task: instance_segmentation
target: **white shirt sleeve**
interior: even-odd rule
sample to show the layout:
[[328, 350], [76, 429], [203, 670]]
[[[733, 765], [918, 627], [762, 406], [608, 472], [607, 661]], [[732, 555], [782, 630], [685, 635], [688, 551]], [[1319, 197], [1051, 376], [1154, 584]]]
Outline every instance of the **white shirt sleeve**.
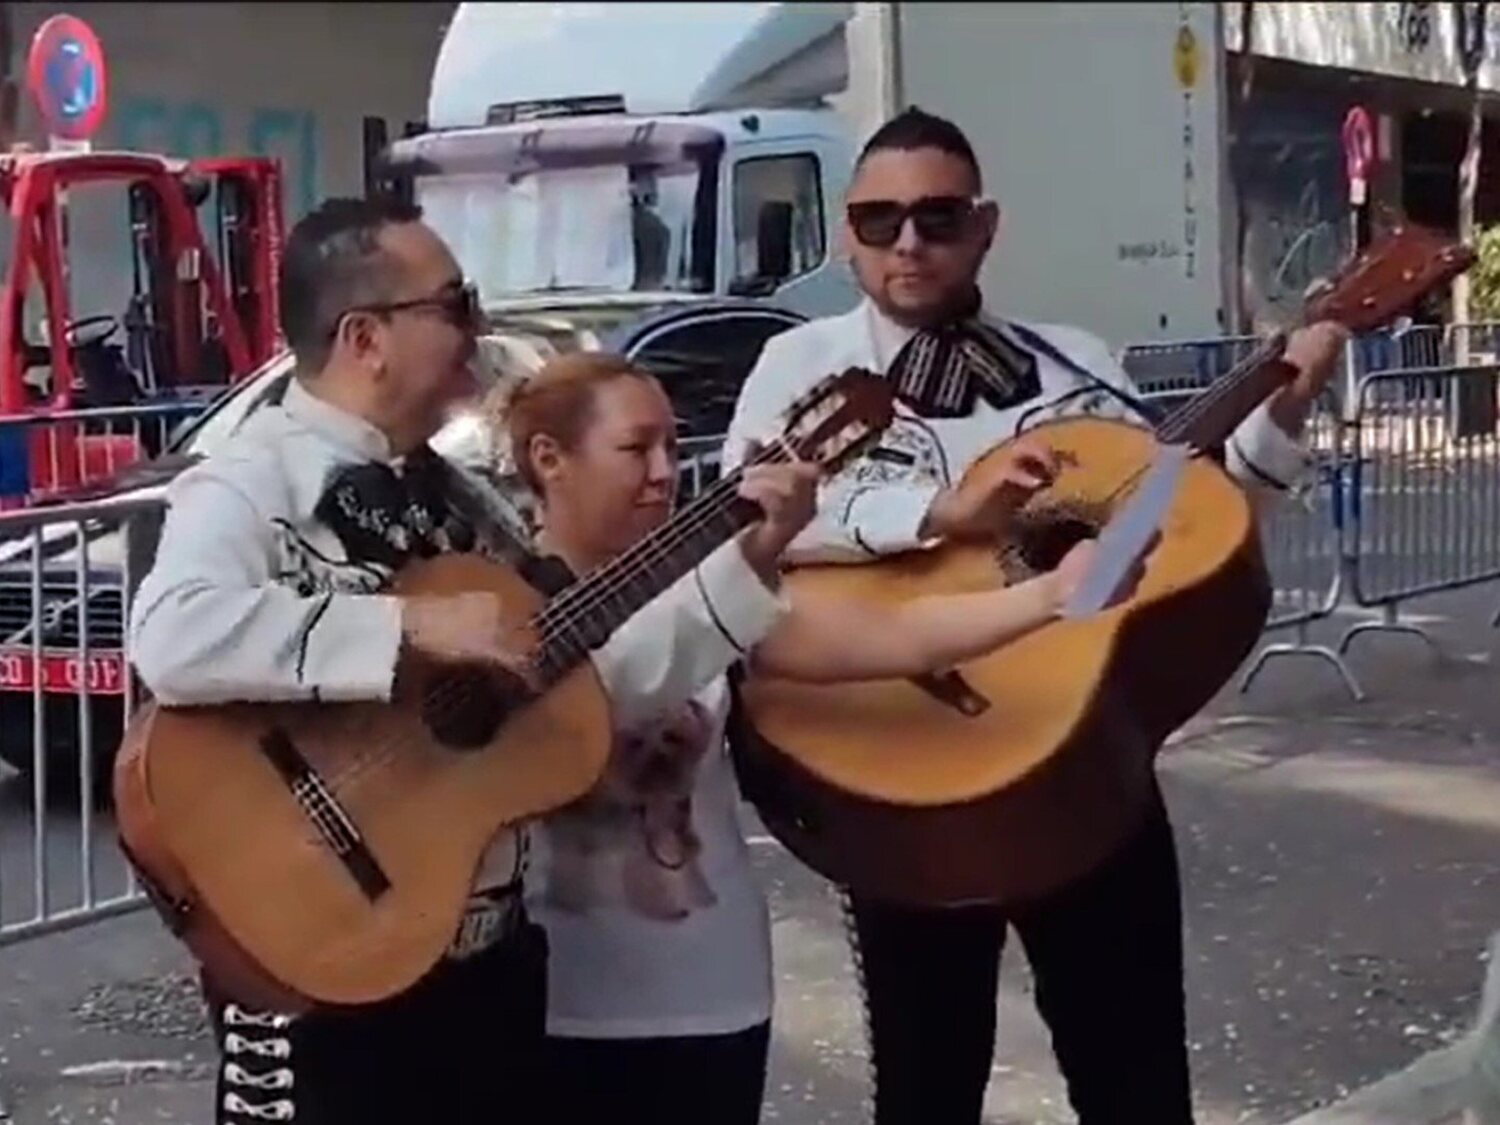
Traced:
[[769, 589], [745, 559], [737, 541], [723, 545], [705, 561], [629, 618], [592, 657], [610, 701], [614, 727], [625, 730], [684, 704], [759, 644], [787, 608], [783, 597]]
[[142, 582], [131, 607], [129, 656], [146, 686], [165, 705], [302, 700], [347, 701], [389, 698], [401, 639], [400, 605], [393, 596], [333, 594], [305, 597], [273, 581], [274, 546], [270, 521], [241, 488], [202, 465], [174, 481], [154, 565]]
[[[832, 562], [845, 563], [866, 562], [876, 556], [930, 545], [932, 541], [919, 540], [917, 533], [931, 503], [941, 488], [935, 484], [873, 484], [859, 481], [848, 473], [825, 478], [819, 488], [816, 516], [789, 546], [785, 556], [790, 563]], [[807, 386], [807, 371], [783, 345], [784, 336], [770, 338], [742, 387], [721, 454], [726, 473], [741, 463], [750, 440], [766, 440], [780, 431], [785, 410]]]
[[1312, 460], [1303, 444], [1289, 435], [1272, 419], [1268, 402], [1262, 402], [1236, 429], [1226, 444], [1226, 470], [1244, 485], [1258, 491], [1284, 492], [1295, 488], [1305, 477], [1311, 467]]

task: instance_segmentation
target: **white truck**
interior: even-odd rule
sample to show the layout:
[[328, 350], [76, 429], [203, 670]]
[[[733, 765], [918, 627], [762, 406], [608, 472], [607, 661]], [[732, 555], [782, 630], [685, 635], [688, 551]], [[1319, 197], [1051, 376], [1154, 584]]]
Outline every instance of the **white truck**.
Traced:
[[374, 176], [409, 189], [476, 279], [492, 314], [542, 327], [589, 329], [653, 306], [738, 297], [764, 300], [809, 317], [843, 310], [856, 299], [837, 241], [842, 199], [857, 146], [895, 110], [911, 103], [955, 119], [970, 136], [1005, 218], [983, 281], [991, 302], [1012, 316], [1084, 324], [1118, 347], [1137, 340], [1217, 335], [1225, 316], [1223, 58], [1220, 6], [1210, 3], [809, 3], [611, 4], [463, 3], [448, 28], [434, 68], [425, 132], [392, 143]]

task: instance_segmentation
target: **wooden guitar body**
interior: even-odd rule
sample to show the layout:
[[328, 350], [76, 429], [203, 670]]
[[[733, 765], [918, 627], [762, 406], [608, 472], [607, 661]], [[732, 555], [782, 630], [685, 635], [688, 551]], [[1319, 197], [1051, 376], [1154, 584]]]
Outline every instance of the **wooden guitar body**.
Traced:
[[[744, 788], [774, 834], [814, 870], [867, 896], [904, 903], [1020, 902], [1042, 896], [1091, 870], [1128, 838], [1150, 805], [1154, 756], [1167, 736], [1208, 702], [1253, 648], [1270, 607], [1270, 590], [1251, 504], [1239, 485], [1209, 458], [1188, 463], [1143, 579], [1131, 599], [1090, 618], [1057, 622], [956, 670], [987, 707], [975, 715], [907, 680], [821, 687], [753, 675], [742, 689], [747, 719], [737, 750]], [[998, 548], [949, 545], [853, 566], [828, 565], [794, 569], [785, 580], [796, 596], [834, 595], [883, 602], [992, 587], [1050, 567], [1072, 543], [1107, 523], [1119, 485], [1148, 463], [1156, 447], [1153, 433], [1127, 423], [1087, 417], [1046, 423], [1030, 432], [1060, 453], [1064, 465], [1052, 487], [1028, 505], [1022, 532]], [[999, 463], [1003, 445], [974, 464], [960, 487], [978, 482]]]
[[[169, 927], [198, 959], [215, 990], [231, 1000], [288, 1012], [373, 1003], [406, 991], [436, 965], [455, 937], [480, 864], [499, 833], [583, 797], [599, 781], [613, 741], [608, 701], [590, 657], [621, 625], [761, 513], [740, 498], [736, 469], [630, 547], [545, 600], [511, 567], [473, 555], [451, 555], [415, 562], [399, 571], [390, 592], [397, 597], [487, 592], [499, 599], [506, 650], [523, 655], [531, 673], [524, 681], [493, 663], [460, 665], [403, 654], [390, 701], [360, 703], [226, 704], [198, 707], [146, 707], [132, 719], [117, 759], [114, 787], [120, 839]], [[766, 464], [792, 458], [834, 468], [868, 448], [891, 421], [894, 399], [885, 380], [853, 367], [823, 380], [790, 406], [781, 437], [756, 456]]]
[[[422, 698], [463, 692], [431, 665], [398, 682], [393, 702], [156, 708], [138, 718], [117, 759], [115, 783], [120, 836], [169, 923], [203, 965], [207, 976], [229, 996], [283, 1010], [367, 1003], [402, 991], [425, 975], [455, 936], [479, 861], [490, 843], [507, 826], [563, 805], [587, 792], [601, 774], [611, 741], [607, 699], [590, 663], [584, 661], [538, 698], [513, 711], [483, 745], [461, 749], [438, 744], [423, 717]], [[539, 595], [509, 568], [474, 556], [452, 555], [415, 563], [401, 574], [394, 592], [404, 595], [490, 591], [499, 594], [507, 623], [521, 629], [540, 604]]]
[[[1140, 584], [1129, 600], [1088, 618], [1056, 622], [945, 677], [820, 688], [753, 676], [742, 688], [747, 719], [735, 733], [742, 784], [772, 832], [816, 871], [867, 896], [912, 904], [1019, 903], [1046, 895], [1093, 869], [1125, 841], [1150, 806], [1153, 758], [1166, 737], [1210, 700], [1254, 646], [1269, 610], [1271, 594], [1251, 505], [1242, 490], [1212, 461], [1189, 461]], [[1064, 470], [997, 549], [951, 546], [855, 565], [794, 570], [787, 583], [800, 596], [827, 594], [883, 601], [984, 588], [1053, 567], [1075, 541], [1100, 530], [1153, 456], [1159, 440], [1200, 450], [1218, 447], [1259, 403], [1298, 374], [1281, 356], [1287, 336], [1278, 332], [1154, 431], [1092, 417], [1052, 422], [1029, 431], [1063, 456]], [[1307, 323], [1328, 319], [1360, 333], [1385, 323], [1472, 265], [1475, 253], [1431, 230], [1397, 221], [1302, 310]], [[979, 487], [1001, 467], [997, 450], [973, 464], [959, 488]]]

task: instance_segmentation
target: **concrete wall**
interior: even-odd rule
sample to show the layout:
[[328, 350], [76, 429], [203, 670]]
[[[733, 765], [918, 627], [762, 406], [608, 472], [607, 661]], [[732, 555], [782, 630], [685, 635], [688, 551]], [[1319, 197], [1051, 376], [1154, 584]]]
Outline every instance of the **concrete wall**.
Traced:
[[[322, 195], [359, 191], [361, 184], [360, 118], [373, 113], [399, 121], [423, 117], [432, 67], [452, 3], [368, 3], [349, 6], [323, 3], [105, 3], [78, 5], [19, 3], [14, 5], [21, 62], [35, 30], [48, 15], [69, 9], [87, 19], [101, 39], [109, 63], [110, 113], [95, 147], [125, 147], [190, 157], [226, 153], [275, 154], [285, 159], [289, 208], [295, 214]], [[28, 97], [23, 113], [23, 132], [36, 139], [39, 129]]]
[[[87, 20], [102, 41], [109, 68], [109, 113], [94, 147], [125, 148], [189, 157], [225, 154], [275, 155], [283, 160], [287, 219], [291, 223], [324, 196], [362, 192], [361, 117], [366, 114], [382, 115], [398, 130], [403, 121], [423, 118], [432, 66], [454, 4], [444, 3], [221, 3], [101, 3], [75, 4], [15, 3], [18, 67], [24, 76], [25, 55], [37, 26], [49, 15], [66, 10]], [[122, 311], [129, 279], [123, 193], [101, 190], [95, 199], [80, 199], [72, 214], [74, 316], [96, 311]], [[45, 141], [28, 94], [23, 96], [21, 137], [36, 144]]]

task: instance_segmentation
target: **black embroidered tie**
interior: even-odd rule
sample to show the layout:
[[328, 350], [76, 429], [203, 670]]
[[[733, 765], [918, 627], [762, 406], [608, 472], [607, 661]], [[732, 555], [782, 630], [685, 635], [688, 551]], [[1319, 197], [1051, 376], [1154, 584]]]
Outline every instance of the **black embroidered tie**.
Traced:
[[445, 550], [464, 551], [473, 549], [476, 539], [473, 527], [451, 508], [449, 469], [440, 456], [424, 446], [407, 457], [399, 474], [391, 465], [377, 462], [349, 465], [334, 474], [316, 508], [317, 518], [335, 532], [352, 560], [397, 569], [412, 557], [429, 557]]
[[961, 417], [970, 414], [980, 396], [997, 409], [1006, 409], [1040, 394], [1036, 357], [1006, 338], [1002, 333], [979, 318], [977, 297], [962, 316], [920, 331], [903, 346], [891, 364], [886, 376], [896, 384], [896, 395], [923, 417]]

